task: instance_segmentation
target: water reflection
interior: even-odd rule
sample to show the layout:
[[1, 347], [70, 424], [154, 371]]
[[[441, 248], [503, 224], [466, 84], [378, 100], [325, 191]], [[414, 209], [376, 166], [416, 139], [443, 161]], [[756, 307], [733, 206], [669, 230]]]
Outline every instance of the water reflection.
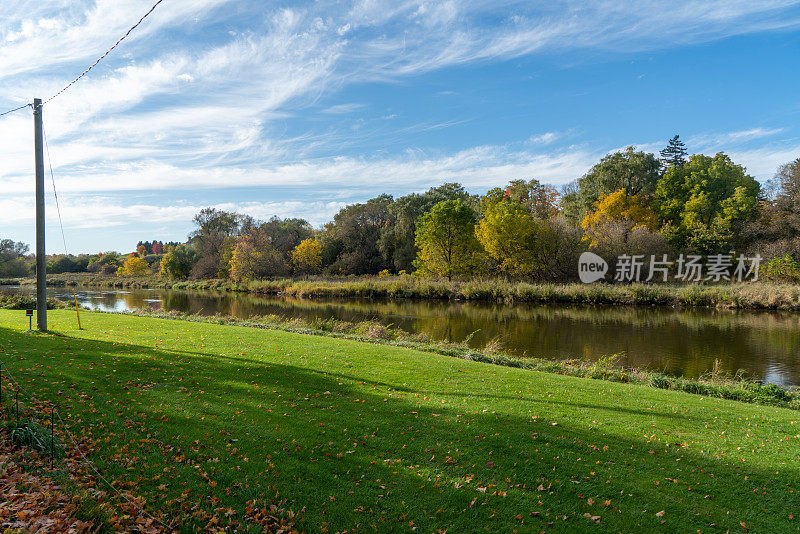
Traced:
[[[80, 290], [76, 292], [79, 302], [99, 310], [124, 311], [133, 309], [176, 310], [186, 313], [212, 315], [216, 313], [244, 318], [272, 314], [309, 320], [331, 318], [348, 321], [376, 320], [409, 332], [422, 333], [435, 340], [461, 341], [472, 335], [469, 345], [479, 347], [498, 337], [508, 351], [518, 354], [555, 359], [578, 358], [596, 359], [608, 354], [624, 353], [621, 365], [662, 370], [695, 378], [711, 369], [718, 358], [724, 369], [733, 372], [744, 369], [768, 382], [791, 385], [800, 384], [800, 313], [715, 310], [680, 310], [652, 307], [592, 307], [507, 305], [465, 302], [346, 300], [302, 300], [258, 297], [247, 294], [161, 290]], [[71, 301], [71, 289], [49, 288], [50, 295]], [[32, 288], [5, 288], [1, 291], [33, 292]]]

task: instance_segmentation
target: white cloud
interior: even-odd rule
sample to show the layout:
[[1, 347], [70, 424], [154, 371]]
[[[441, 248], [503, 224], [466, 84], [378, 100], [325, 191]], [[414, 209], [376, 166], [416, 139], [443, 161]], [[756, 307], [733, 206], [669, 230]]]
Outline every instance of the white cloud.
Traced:
[[[476, 189], [527, 176], [558, 184], [577, 178], [602, 155], [603, 149], [552, 150], [547, 155], [533, 150], [552, 146], [562, 135], [553, 131], [534, 135], [519, 150], [503, 146], [478, 146], [443, 152], [415, 146], [415, 134], [451, 127], [469, 119], [434, 117], [427, 123], [357, 132], [342, 126], [329, 131], [286, 134], [286, 121], [305, 114], [342, 115], [361, 109], [361, 103], [319, 104], [320, 98], [345, 86], [377, 80], [397, 80], [446, 67], [549, 51], [610, 50], [623, 54], [681, 44], [710, 41], [740, 34], [798, 27], [800, 2], [785, 0], [677, 0], [667, 9], [655, 0], [525, 2], [477, 0], [450, 1], [358, 0], [342, 6], [319, 2], [296, 2], [290, 10], [259, 2], [231, 2], [227, 0], [171, 0], [163, 4], [100, 66], [45, 109], [45, 122], [59, 188], [68, 193], [265, 187], [276, 186], [361, 190], [363, 197], [392, 188], [419, 189], [454, 179]], [[20, 95], [50, 95], [105, 50], [144, 12], [140, 0], [33, 0], [6, 5], [0, 28], [0, 104], [24, 102]], [[4, 152], [0, 178], [1, 203], [30, 190], [32, 173], [30, 113], [0, 117], [0, 143]], [[747, 143], [779, 134], [781, 129], [758, 128], [696, 138], [697, 145], [735, 145], [737, 158], [759, 176], [771, 175], [776, 165], [790, 160], [793, 148], [752, 150]], [[118, 204], [91, 206], [109, 218], [113, 208], [124, 214], [145, 213], [154, 220], [184, 210]], [[378, 140], [390, 150], [362, 156], [357, 143], [365, 139]], [[13, 206], [3, 203], [0, 213], [7, 217]]]
[[785, 128], [769, 128], [758, 127], [750, 129], [714, 134], [698, 135], [690, 137], [687, 141], [689, 146], [696, 147], [701, 150], [708, 150], [726, 148], [742, 144], [751, 141], [777, 135], [785, 130]]
[[[248, 214], [259, 220], [267, 220], [273, 216], [305, 218], [314, 226], [319, 226], [331, 219], [347, 203], [338, 201], [303, 202], [299, 201], [267, 202], [232, 202], [204, 204], [190, 204], [186, 203], [167, 205], [144, 204], [140, 203], [131, 204], [123, 203], [118, 199], [106, 197], [93, 197], [86, 199], [75, 197], [67, 197], [61, 201], [61, 214], [65, 228], [77, 229], [106, 228], [112, 226], [127, 226], [145, 223], [149, 224], [172, 223], [184, 224], [202, 209], [208, 207]], [[35, 206], [31, 196], [16, 196], [0, 199], [0, 225], [30, 224], [35, 215]], [[54, 222], [55, 205], [48, 201], [48, 217]]]

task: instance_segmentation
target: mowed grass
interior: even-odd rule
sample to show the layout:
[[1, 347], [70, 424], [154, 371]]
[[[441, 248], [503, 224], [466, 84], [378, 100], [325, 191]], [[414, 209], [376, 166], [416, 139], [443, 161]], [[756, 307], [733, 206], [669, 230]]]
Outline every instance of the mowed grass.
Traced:
[[82, 313], [85, 330], [78, 331], [70, 311], [50, 312], [51, 335], [28, 334], [25, 313], [0, 310], [0, 359], [22, 383], [42, 399], [56, 401], [74, 431], [98, 439], [89, 457], [108, 478], [144, 497], [148, 510], [165, 510], [185, 531], [206, 527], [210, 516], [241, 518], [250, 499], [287, 499], [285, 506], [302, 515], [301, 527], [310, 531], [401, 532], [563, 531], [616, 532], [797, 532], [800, 512], [800, 413], [627, 384], [611, 383], [478, 363], [401, 348], [271, 330], [121, 315]]

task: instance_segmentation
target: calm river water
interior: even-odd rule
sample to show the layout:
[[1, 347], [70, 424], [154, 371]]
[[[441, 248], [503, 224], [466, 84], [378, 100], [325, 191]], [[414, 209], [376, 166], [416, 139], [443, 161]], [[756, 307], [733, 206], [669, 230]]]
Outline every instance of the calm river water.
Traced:
[[[126, 311], [136, 309], [170, 310], [211, 315], [218, 313], [242, 318], [271, 314], [308, 319], [333, 318], [348, 321], [374, 320], [411, 332], [421, 332], [436, 340], [462, 341], [473, 333], [469, 345], [479, 348], [494, 338], [500, 339], [505, 349], [519, 355], [556, 359], [579, 358], [595, 359], [615, 353], [624, 353], [619, 364], [629, 367], [639, 367], [696, 377], [710, 370], [718, 358], [724, 369], [733, 372], [742, 369], [767, 382], [785, 385], [800, 385], [800, 313], [714, 310], [699, 309], [685, 310], [657, 307], [591, 307], [520, 305], [435, 301], [321, 300], [300, 300], [277, 297], [259, 297], [243, 294], [165, 290], [96, 290], [78, 289], [77, 294], [79, 302], [92, 308], [107, 311]], [[49, 296], [71, 301], [73, 291], [68, 288], [48, 288]], [[33, 293], [33, 288], [0, 287], [0, 291]]]

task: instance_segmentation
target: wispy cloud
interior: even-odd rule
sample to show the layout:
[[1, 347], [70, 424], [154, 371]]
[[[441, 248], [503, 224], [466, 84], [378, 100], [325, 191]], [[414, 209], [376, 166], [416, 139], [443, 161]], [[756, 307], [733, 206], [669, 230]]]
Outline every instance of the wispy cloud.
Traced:
[[[487, 145], [485, 140], [458, 139], [459, 148], [419, 146], [420, 136], [449, 131], [473, 119], [468, 113], [387, 121], [378, 118], [398, 118], [397, 110], [364, 103], [358, 94], [333, 103], [330, 96], [373, 82], [407, 83], [435, 70], [531, 55], [588, 50], [623, 56], [642, 51], [715, 40], [742, 34], [797, 28], [800, 23], [800, 1], [794, 0], [677, 0], [667, 9], [657, 1], [608, 0], [538, 2], [473, 0], [430, 2], [403, 0], [355, 0], [345, 3], [304, 1], [287, 8], [272, 2], [216, 0], [172, 0], [159, 7], [126, 42], [77, 85], [45, 108], [45, 124], [60, 189], [74, 193], [298, 186], [361, 189], [363, 196], [377, 188], [423, 188], [445, 180], [459, 180], [475, 188], [530, 176], [560, 184], [580, 176], [604, 149], [564, 149], [560, 132], [526, 133], [515, 143]], [[0, 109], [53, 93], [111, 45], [150, 5], [139, 0], [32, 0], [7, 3], [0, 27]], [[0, 118], [0, 144], [3, 148], [0, 188], [4, 201], [30, 191], [30, 117], [22, 114]], [[766, 169], [771, 156], [750, 148], [748, 143], [781, 133], [780, 129], [757, 128], [693, 139], [699, 145], [730, 144], [739, 148], [742, 159], [753, 158], [751, 168]], [[309, 117], [324, 118], [318, 127], [301, 121]], [[130, 215], [123, 197], [113, 208]], [[463, 96], [436, 86], [433, 94]], [[361, 124], [345, 123], [357, 111]]]

